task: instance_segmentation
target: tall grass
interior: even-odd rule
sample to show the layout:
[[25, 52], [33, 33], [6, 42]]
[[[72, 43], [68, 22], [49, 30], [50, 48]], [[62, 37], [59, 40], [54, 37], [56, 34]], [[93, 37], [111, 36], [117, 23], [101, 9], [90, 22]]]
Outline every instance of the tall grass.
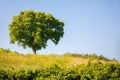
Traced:
[[35, 54], [18, 54], [17, 52], [13, 52], [8, 49], [4, 49], [0, 48], [0, 68], [2, 68], [6, 69], [11, 67], [11, 68], [16, 70], [25, 69], [36, 69], [45, 68], [50, 66], [54, 64], [56, 64], [62, 68], [69, 68], [73, 66], [75, 66], [81, 64], [88, 63], [89, 61], [94, 62], [98, 61], [106, 63], [109, 62], [116, 62], [118, 61], [114, 60], [113, 61], [102, 56], [98, 56], [94, 54], [88, 55], [89, 54], [82, 55], [84, 54], [74, 54], [66, 53], [62, 55], [51, 54], [49, 55], [39, 54], [33, 55]]
[[[98, 56], [94, 54], [89, 54], [91, 55], [85, 54], [78, 54], [66, 53], [62, 55], [50, 54], [49, 55], [39, 54], [33, 55], [35, 54], [20, 54], [16, 52], [13, 52], [8, 49], [4, 49], [0, 48], [0, 80], [21, 80], [34, 80], [32, 79], [39, 80], [57, 80], [55, 79], [62, 80], [66, 80], [87, 79], [91, 79], [93, 78], [97, 80], [106, 79], [109, 77], [111, 79], [120, 79], [119, 76], [120, 76], [119, 71], [120, 73], [120, 63], [115, 60], [116, 59], [112, 60], [108, 59], [103, 56]], [[101, 74], [102, 76], [99, 75]]]

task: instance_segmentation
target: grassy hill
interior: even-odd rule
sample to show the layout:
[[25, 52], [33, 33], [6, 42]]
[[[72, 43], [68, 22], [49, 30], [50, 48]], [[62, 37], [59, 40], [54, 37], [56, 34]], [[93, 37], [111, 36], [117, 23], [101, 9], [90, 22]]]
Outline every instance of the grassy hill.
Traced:
[[3, 79], [12, 80], [50, 80], [89, 80], [93, 79], [98, 80], [104, 79], [102, 80], [108, 79], [112, 79], [119, 80], [120, 78], [120, 63], [117, 61], [113, 59], [113, 60], [108, 59], [101, 55], [102, 56], [98, 56], [94, 54], [89, 55], [87, 54], [74, 54], [66, 53], [62, 55], [50, 54], [51, 55], [37, 54], [36, 55], [30, 54], [20, 54], [16, 52], [13, 52], [8, 49], [4, 49], [0, 48], [0, 80], [5, 80]]

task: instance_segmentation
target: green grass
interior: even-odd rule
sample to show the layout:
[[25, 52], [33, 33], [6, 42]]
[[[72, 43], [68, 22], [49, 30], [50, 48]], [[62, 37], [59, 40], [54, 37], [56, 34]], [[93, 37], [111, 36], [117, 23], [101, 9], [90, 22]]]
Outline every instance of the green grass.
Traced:
[[29, 54], [25, 55], [19, 54], [15, 55], [7, 54], [0, 54], [0, 66], [4, 68], [5, 67], [11, 67], [17, 70], [20, 69], [38, 69], [48, 67], [54, 64], [56, 64], [62, 67], [68, 66], [72, 63], [70, 61], [72, 60], [71, 57], [68, 57], [55, 55], [51, 54], [53, 55], [35, 55]]
[[62, 55], [51, 54], [47, 55], [46, 53], [46, 55], [42, 54], [35, 54], [37, 55], [31, 54], [18, 54], [17, 52], [13, 52], [8, 49], [2, 49], [1, 47], [0, 52], [0, 68], [5, 69], [9, 68], [10, 67], [16, 70], [23, 69], [36, 69], [45, 68], [50, 66], [54, 64], [56, 64], [62, 68], [70, 68], [77, 65], [82, 64], [88, 63], [89, 61], [94, 62], [110, 63], [114, 63], [118, 62], [115, 60], [111, 60], [106, 58], [102, 56], [98, 56], [94, 54], [89, 54], [91, 55], [85, 54], [74, 54], [66, 53]]
[[113, 60], [115, 61], [109, 60], [103, 57], [102, 59], [100, 56], [89, 55], [73, 54], [68, 54], [68, 53], [61, 55], [52, 54], [48, 55], [40, 54], [42, 55], [38, 54], [34, 55], [35, 54], [17, 54], [13, 52], [8, 52], [10, 53], [0, 53], [0, 66], [1, 68], [5, 68], [6, 69], [10, 67], [16, 70], [23, 69], [36, 69], [45, 68], [50, 66], [54, 64], [56, 64], [62, 68], [71, 68], [72, 66], [76, 66], [76, 65], [88, 63], [89, 61], [94, 62], [101, 62], [105, 63], [109, 62], [114, 63], [118, 61]]
[[[13, 80], [17, 79], [18, 80], [27, 80], [25, 79], [34, 80], [32, 79], [39, 80], [60, 80], [77, 80], [77, 78], [82, 80], [83, 79], [89, 80], [88, 79], [86, 79], [86, 77], [90, 79], [93, 78], [97, 80], [104, 79], [108, 78], [107, 77], [115, 79], [119, 79], [120, 73], [120, 63], [114, 59], [112, 60], [108, 59], [101, 55], [102, 56], [98, 56], [95, 54], [78, 54], [66, 53], [62, 55], [51, 54], [47, 55], [43, 54], [35, 54], [37, 55], [31, 54], [20, 54], [16, 52], [13, 52], [8, 49], [4, 49], [0, 48], [0, 80], [8, 79]], [[102, 76], [99, 75], [104, 75]], [[114, 77], [109, 77], [112, 76]], [[5, 78], [6, 77], [8, 78]]]

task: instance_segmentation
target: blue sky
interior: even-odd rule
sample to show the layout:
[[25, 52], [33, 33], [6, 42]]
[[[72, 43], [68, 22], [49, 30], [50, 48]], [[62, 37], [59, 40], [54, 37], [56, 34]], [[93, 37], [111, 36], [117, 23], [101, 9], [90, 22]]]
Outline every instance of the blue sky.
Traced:
[[54, 53], [61, 54], [66, 52], [75, 53], [89, 53], [87, 54], [95, 53], [98, 55], [103, 55], [106, 57], [110, 58], [114, 58], [120, 61], [120, 0], [68, 0], [31, 0], [27, 1], [23, 0], [1, 0], [0, 3], [0, 12], [1, 10], [0, 17], [0, 47], [8, 49], [6, 48], [8, 48], [14, 51], [16, 51], [22, 53], [32, 53], [32, 51], [30, 48], [24, 49], [16, 44], [10, 44], [9, 37], [9, 33], [8, 26], [11, 21], [12, 21], [12, 17], [16, 15], [21, 11], [27, 10], [42, 11], [47, 12], [45, 13], [50, 13], [55, 17], [63, 21], [64, 21], [65, 24], [64, 29], [65, 33], [63, 38], [62, 38], [57, 46], [56, 46], [50, 41], [48, 41], [48, 46], [44, 49], [37, 51], [37, 53], [46, 53], [46, 54], [50, 53]]

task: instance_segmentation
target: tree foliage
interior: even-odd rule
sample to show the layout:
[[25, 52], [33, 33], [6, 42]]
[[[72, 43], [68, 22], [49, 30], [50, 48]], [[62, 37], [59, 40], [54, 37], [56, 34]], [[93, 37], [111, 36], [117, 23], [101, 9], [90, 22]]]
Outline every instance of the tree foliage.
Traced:
[[57, 19], [50, 14], [47, 14], [43, 12], [35, 12], [31, 10], [26, 10], [28, 11], [23, 11], [18, 14], [18, 15], [13, 17], [12, 21], [9, 25], [10, 34], [9, 32], [10, 38], [10, 43], [12, 43], [12, 44], [16, 42], [21, 46], [23, 46], [25, 49], [27, 46], [33, 49], [34, 53], [36, 53], [36, 50], [43, 49], [41, 48], [46, 48], [47, 44], [48, 39], [49, 40], [53, 41], [53, 43], [58, 44], [59, 40], [63, 37], [64, 31], [63, 26], [64, 28], [64, 22], [61, 21]]

